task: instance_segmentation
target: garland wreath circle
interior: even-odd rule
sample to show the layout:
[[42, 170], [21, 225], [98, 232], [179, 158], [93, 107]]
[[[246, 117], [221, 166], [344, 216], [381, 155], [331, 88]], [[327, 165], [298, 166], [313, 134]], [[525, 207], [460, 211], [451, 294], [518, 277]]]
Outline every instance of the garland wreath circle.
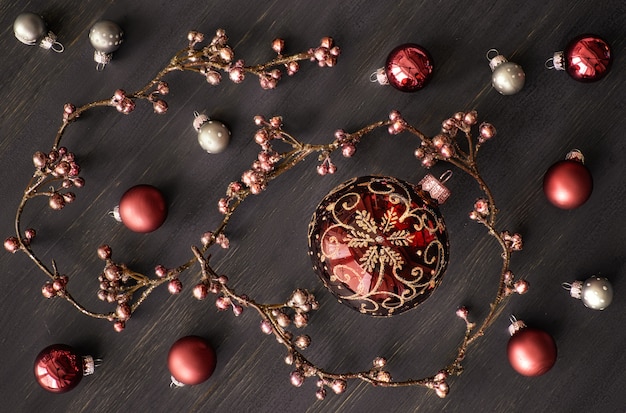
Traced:
[[[317, 377], [316, 398], [325, 399], [328, 390], [339, 395], [345, 391], [349, 381], [359, 381], [382, 387], [419, 386], [433, 390], [443, 399], [449, 392], [448, 378], [463, 373], [462, 362], [469, 350], [499, 315], [507, 297], [515, 293], [524, 294], [529, 288], [527, 281], [515, 278], [509, 267], [512, 252], [522, 250], [521, 235], [496, 229], [497, 208], [492, 193], [480, 174], [477, 163], [478, 150], [497, 133], [490, 123], [479, 123], [476, 111], [458, 112], [443, 121], [440, 133], [430, 138], [410, 124], [396, 111], [391, 111], [387, 119], [370, 124], [354, 132], [336, 131], [331, 143], [318, 145], [302, 142], [284, 130], [281, 116], [253, 118], [257, 128], [254, 139], [261, 149], [257, 158], [238, 180], [229, 184], [224, 197], [219, 200], [218, 207], [223, 219], [213, 231], [202, 233], [199, 246], [191, 245], [192, 257], [174, 269], [157, 265], [152, 276], [140, 273], [113, 259], [111, 246], [101, 245], [96, 252], [105, 264], [98, 278], [99, 285], [98, 298], [116, 307], [108, 313], [93, 312], [73, 298], [68, 288], [71, 277], [61, 272], [55, 260], [48, 267], [32, 249], [36, 233], [34, 228], [22, 229], [21, 217], [26, 205], [36, 198], [45, 197], [51, 209], [60, 210], [75, 199], [74, 188], [80, 188], [85, 184], [76, 155], [60, 144], [66, 129], [85, 112], [96, 107], [113, 107], [123, 114], [131, 114], [138, 100], [150, 102], [156, 114], [166, 113], [168, 107], [163, 97], [169, 93], [169, 85], [162, 79], [172, 71], [188, 71], [201, 74], [210, 85], [219, 85], [223, 72], [235, 83], [241, 83], [248, 74], [258, 77], [262, 89], [273, 89], [282, 76], [281, 66], [289, 76], [300, 70], [299, 61], [309, 60], [323, 67], [334, 67], [341, 52], [331, 37], [324, 37], [318, 46], [294, 55], [283, 55], [284, 41], [276, 38], [271, 44], [278, 57], [264, 64], [246, 66], [244, 60], [236, 59], [223, 29], [218, 29], [209, 43], [203, 46], [204, 35], [196, 31], [188, 32], [188, 45], [174, 55], [168, 64], [142, 88], [130, 94], [119, 88], [111, 98], [96, 101], [77, 107], [69, 103], [64, 106], [61, 124], [49, 151], [37, 151], [33, 156], [34, 172], [17, 207], [14, 223], [15, 234], [5, 239], [4, 246], [7, 251], [25, 253], [48, 278], [42, 288], [43, 297], [63, 299], [87, 316], [110, 321], [116, 331], [122, 332], [133, 314], [158, 286], [166, 285], [171, 293], [176, 294], [182, 291], [181, 275], [194, 266], [198, 279], [192, 291], [195, 298], [202, 300], [213, 294], [217, 308], [223, 311], [231, 309], [237, 317], [247, 308], [255, 311], [261, 318], [260, 329], [286, 348], [285, 362], [293, 367], [290, 383], [299, 388], [307, 378]], [[470, 322], [467, 308], [461, 307], [455, 312], [465, 323], [465, 333], [451, 362], [429, 376], [419, 379], [393, 380], [384, 357], [376, 357], [368, 368], [355, 372], [335, 372], [318, 366], [304, 355], [304, 350], [311, 345], [311, 336], [292, 332], [308, 325], [310, 314], [320, 306], [311, 292], [298, 288], [282, 303], [262, 303], [231, 288], [226, 275], [218, 275], [211, 264], [209, 251], [214, 248], [228, 248], [230, 242], [226, 235], [227, 226], [238, 207], [248, 196], [260, 193], [277, 177], [291, 169], [307, 157], [318, 155], [317, 171], [321, 176], [336, 171], [331, 155], [338, 151], [345, 157], [352, 157], [361, 138], [381, 128], [386, 128], [389, 134], [410, 133], [420, 141], [414, 156], [428, 169], [440, 160], [473, 177], [483, 194], [474, 204], [468, 217], [484, 226], [500, 247], [502, 261], [497, 292], [484, 319], [479, 322]], [[288, 150], [278, 151], [273, 147], [276, 142], [287, 145]], [[477, 130], [476, 138], [471, 130]]]

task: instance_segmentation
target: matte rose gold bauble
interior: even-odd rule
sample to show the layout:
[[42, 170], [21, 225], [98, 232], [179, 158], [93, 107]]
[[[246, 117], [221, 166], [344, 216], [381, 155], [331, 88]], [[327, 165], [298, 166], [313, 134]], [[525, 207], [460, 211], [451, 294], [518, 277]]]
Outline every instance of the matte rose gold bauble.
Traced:
[[94, 359], [90, 356], [81, 357], [72, 347], [62, 344], [55, 344], [45, 348], [37, 355], [34, 365], [34, 375], [39, 385], [46, 390], [55, 393], [65, 393], [75, 388], [82, 379], [84, 375], [92, 374], [94, 370]]
[[433, 74], [433, 60], [428, 51], [419, 45], [407, 43], [396, 47], [389, 54], [384, 68], [387, 79], [390, 85], [399, 90], [405, 92], [413, 92], [421, 89], [426, 86]]
[[189, 385], [195, 385], [204, 382], [211, 376], [215, 369], [216, 365], [216, 355], [214, 350], [205, 338], [194, 336], [187, 336], [178, 340], [171, 346], [168, 356], [168, 365], [173, 383], [178, 386]]
[[557, 355], [557, 349], [556, 344], [551, 335], [542, 330], [530, 327], [526, 327], [522, 321], [516, 321], [509, 327], [512, 332], [512, 336], [509, 341], [507, 349], [508, 358], [511, 365], [517, 372], [525, 376], [537, 376], [545, 374], [552, 368], [556, 361]]
[[119, 216], [122, 222], [126, 227], [135, 232], [146, 233], [151, 232], [159, 228], [163, 223], [167, 216], [167, 206], [163, 195], [156, 187], [149, 185], [137, 185], [126, 191], [122, 197], [119, 204]]
[[309, 251], [314, 269], [324, 284], [340, 302], [364, 314], [375, 316], [392, 316], [413, 308], [427, 299], [441, 282], [448, 263], [449, 249], [447, 230], [437, 204], [421, 187], [390, 177], [365, 176], [347, 181], [333, 190], [322, 200], [312, 217], [309, 229]]
[[588, 169], [583, 163], [582, 154], [578, 151], [574, 150], [569, 153], [566, 159], [558, 162], [551, 166], [544, 175], [543, 186], [544, 192], [548, 200], [554, 205], [562, 209], [574, 209], [584, 204], [589, 198], [593, 189], [593, 180], [591, 174]]

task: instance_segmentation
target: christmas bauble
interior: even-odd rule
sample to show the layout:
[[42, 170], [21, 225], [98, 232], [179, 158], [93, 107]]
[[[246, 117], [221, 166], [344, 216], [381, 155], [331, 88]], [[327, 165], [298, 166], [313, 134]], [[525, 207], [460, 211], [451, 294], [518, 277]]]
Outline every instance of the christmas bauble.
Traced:
[[590, 172], [587, 167], [583, 164], [582, 155], [579, 151], [573, 151], [568, 154], [567, 158], [552, 165], [547, 171], [544, 176], [543, 185], [544, 192], [548, 200], [554, 205], [563, 209], [573, 209], [578, 207], [585, 203], [589, 198], [593, 189], [593, 180]]
[[449, 247], [446, 226], [435, 201], [418, 186], [390, 177], [365, 176], [347, 181], [330, 192], [321, 202], [313, 214], [309, 228], [309, 253], [312, 259], [314, 269], [328, 289], [344, 304], [364, 314], [375, 316], [391, 316], [413, 308], [428, 298], [440, 283], [448, 263]]
[[195, 385], [204, 382], [211, 376], [215, 369], [216, 365], [216, 355], [214, 350], [205, 338], [194, 336], [187, 336], [178, 340], [171, 346], [168, 356], [168, 367], [172, 377], [172, 383], [178, 386], [189, 385]]
[[526, 327], [524, 323], [520, 321], [515, 321], [510, 328], [512, 335], [508, 343], [507, 351], [510, 364], [517, 372], [525, 376], [537, 376], [545, 374], [552, 368], [556, 361], [557, 355], [557, 349], [556, 344], [551, 335], [542, 330], [530, 327]]
[[393, 49], [388, 56], [384, 68], [387, 79], [390, 85], [399, 90], [405, 92], [413, 92], [425, 87], [431, 78], [433, 73], [433, 60], [427, 50], [416, 44], [403, 44]]
[[45, 22], [42, 17], [34, 13], [26, 12], [18, 15], [14, 22], [14, 33], [17, 39], [21, 42], [28, 45], [36, 45], [39, 41], [45, 37], [48, 32]]
[[607, 42], [598, 36], [590, 34], [584, 34], [573, 39], [568, 45], [564, 51], [565, 61], [565, 68], [568, 74], [574, 79], [583, 82], [590, 82], [600, 80], [607, 74], [612, 62], [612, 57], [610, 48]]
[[610, 47], [606, 41], [597, 35], [589, 34], [583, 34], [571, 40], [568, 44], [564, 51], [555, 53], [553, 59], [554, 68], [558, 70], [566, 70], [569, 75], [575, 80], [583, 82], [591, 82], [599, 80], [606, 76], [611, 66], [613, 58]]
[[[515, 63], [508, 61], [503, 55], [497, 54], [496, 56], [490, 59], [490, 67], [492, 71], [492, 85], [497, 91], [503, 95], [512, 95], [517, 93], [523, 89], [525, 82], [525, 74], [521, 66]], [[493, 52], [497, 53], [497, 50], [493, 49], [489, 52]]]
[[209, 120], [200, 126], [198, 133], [198, 142], [203, 149], [209, 153], [216, 154], [224, 151], [230, 142], [230, 132], [224, 124], [218, 121]]
[[90, 42], [96, 51], [103, 53], [109, 54], [117, 50], [123, 42], [123, 38], [124, 32], [118, 24], [112, 21], [107, 20], [103, 20], [95, 23], [91, 28], [89, 34], [89, 38]]
[[612, 303], [613, 295], [613, 288], [610, 282], [605, 277], [599, 277], [594, 275], [583, 282], [584, 281], [575, 281], [570, 284], [568, 283], [563, 284], [564, 287], [570, 290], [570, 295], [575, 298], [581, 299], [585, 306], [591, 309], [598, 310], [603, 310]]
[[72, 347], [62, 344], [54, 344], [43, 349], [35, 359], [34, 368], [35, 377], [40, 386], [46, 390], [55, 393], [64, 393], [71, 390], [78, 385], [84, 375], [92, 374], [94, 370], [94, 359], [90, 356], [81, 357]]
[[163, 195], [160, 190], [150, 185], [137, 185], [126, 191], [121, 198], [118, 209], [121, 222], [132, 231], [143, 233], [151, 232], [159, 228], [163, 223], [167, 216], [167, 206]]

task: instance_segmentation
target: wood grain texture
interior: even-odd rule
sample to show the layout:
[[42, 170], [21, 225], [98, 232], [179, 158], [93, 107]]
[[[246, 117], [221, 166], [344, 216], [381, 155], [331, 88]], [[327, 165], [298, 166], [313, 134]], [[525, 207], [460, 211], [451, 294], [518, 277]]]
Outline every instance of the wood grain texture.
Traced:
[[[441, 121], [458, 110], [478, 109], [479, 117], [496, 125], [499, 135], [480, 151], [481, 169], [501, 209], [499, 226], [524, 235], [525, 249], [513, 257], [512, 269], [532, 283], [528, 295], [511, 299], [503, 314], [465, 360], [466, 372], [450, 381], [451, 393], [445, 400], [420, 388], [384, 389], [353, 383], [344, 395], [316, 401], [314, 379], [295, 389], [289, 383], [289, 367], [282, 363], [284, 349], [258, 330], [258, 316], [245, 312], [241, 318], [217, 312], [211, 300], [201, 303], [191, 297], [192, 273], [183, 281], [188, 290], [176, 298], [158, 290], [138, 311], [123, 334], [116, 334], [108, 323], [83, 316], [63, 301], [42, 299], [39, 290], [45, 279], [23, 254], [0, 253], [0, 392], [5, 412], [279, 412], [625, 412], [625, 301], [625, 183], [626, 5], [622, 0], [521, 3], [510, 0], [474, 2], [448, 1], [343, 2], [323, 0], [313, 2], [187, 1], [0, 1], [0, 162], [2, 166], [0, 234], [12, 235], [14, 210], [32, 171], [31, 154], [51, 147], [66, 101], [79, 105], [111, 96], [115, 88], [134, 90], [144, 85], [185, 43], [190, 28], [211, 35], [219, 27], [226, 29], [237, 56], [252, 64], [272, 59], [271, 40], [283, 36], [288, 53], [304, 50], [330, 34], [343, 49], [337, 67], [325, 70], [303, 61], [299, 74], [282, 80], [276, 90], [263, 92], [255, 79], [212, 87], [194, 73], [174, 73], [170, 77], [169, 113], [159, 117], [143, 102], [133, 114], [125, 117], [110, 109], [95, 109], [70, 128], [63, 143], [79, 156], [87, 184], [74, 204], [57, 213], [38, 203], [25, 212], [23, 224], [37, 228], [36, 250], [47, 263], [53, 258], [70, 278], [72, 294], [95, 309], [106, 309], [95, 297], [100, 266], [95, 253], [100, 243], [109, 242], [117, 259], [147, 273], [156, 263], [174, 267], [190, 258], [190, 246], [219, 221], [215, 205], [230, 181], [237, 179], [255, 156], [253, 115], [283, 115], [287, 130], [306, 141], [329, 142], [337, 128], [354, 130], [385, 117], [394, 108], [429, 135], [437, 132]], [[405, 134], [391, 137], [382, 131], [365, 137], [353, 159], [337, 159], [337, 175], [319, 178], [312, 159], [273, 182], [268, 191], [244, 202], [229, 228], [232, 247], [214, 257], [221, 273], [228, 274], [236, 289], [265, 302], [283, 299], [295, 286], [314, 290], [322, 305], [307, 330], [314, 340], [306, 355], [330, 370], [364, 370], [375, 356], [389, 357], [391, 373], [399, 379], [426, 375], [450, 361], [464, 328], [453, 312], [465, 303], [477, 317], [486, 314], [486, 304], [495, 293], [500, 262], [495, 244], [466, 216], [479, 192], [472, 180], [458, 172], [448, 184], [454, 196], [442, 207], [451, 238], [451, 261], [442, 285], [425, 304], [403, 315], [383, 320], [366, 318], [336, 303], [313, 274], [307, 254], [306, 232], [309, 218], [320, 199], [334, 186], [353, 176], [382, 173], [417, 182], [425, 173], [412, 156], [416, 141]], [[581, 84], [544, 67], [544, 61], [576, 35], [586, 32], [602, 35], [613, 47], [615, 59], [611, 73], [598, 84]], [[32, 375], [32, 362], [41, 348], [60, 341], [105, 361], [70, 394], [52, 395], [39, 388]], [[543, 377], [528, 379], [515, 374], [505, 359], [509, 313], [552, 333], [560, 350], [556, 366]], [[406, 94], [368, 82], [370, 73], [382, 65], [390, 49], [403, 42], [420, 43], [432, 53], [437, 68], [431, 85], [416, 94]], [[582, 150], [596, 183], [591, 199], [578, 210], [562, 211], [547, 204], [540, 185], [545, 170], [574, 147]], [[165, 189], [171, 214], [162, 229], [148, 235], [131, 234], [106, 216], [128, 186], [147, 182]], [[207, 337], [217, 349], [218, 365], [214, 376], [202, 385], [170, 390], [166, 356], [171, 343], [189, 333]], [[96, 73], [87, 36], [89, 27], [101, 17], [117, 21], [126, 31], [126, 40], [104, 72]], [[12, 22], [23, 10], [41, 13], [66, 49], [61, 55], [21, 44], [13, 37]], [[584, 278], [599, 273], [613, 281], [615, 302], [603, 312], [591, 311], [562, 291], [561, 282]], [[486, 51], [493, 47], [524, 67], [527, 77], [525, 89], [516, 96], [501, 96], [491, 88]], [[224, 154], [209, 156], [199, 148], [191, 123], [196, 109], [230, 125], [234, 140]]]

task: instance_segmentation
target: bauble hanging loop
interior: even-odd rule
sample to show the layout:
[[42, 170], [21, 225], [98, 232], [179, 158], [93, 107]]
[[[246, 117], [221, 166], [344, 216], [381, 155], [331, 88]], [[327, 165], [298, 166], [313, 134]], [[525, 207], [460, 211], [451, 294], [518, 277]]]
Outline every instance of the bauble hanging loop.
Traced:
[[148, 233], [156, 230], [162, 225], [167, 217], [167, 206], [164, 195], [158, 188], [150, 185], [141, 184], [130, 188], [123, 194], [118, 205], [110, 213], [118, 222], [122, 222], [126, 227], [135, 232], [144, 233]]
[[553, 57], [546, 61], [546, 68], [561, 71], [565, 71], [575, 80], [582, 82], [592, 82], [597, 81], [605, 77], [611, 66], [613, 58], [610, 46], [605, 40], [598, 36], [593, 34], [584, 34], [576, 37], [570, 41], [564, 51], [559, 51], [554, 53]]
[[491, 49], [487, 52], [486, 56], [489, 61], [489, 65], [492, 71], [492, 85], [501, 95], [512, 95], [517, 93], [523, 89], [525, 82], [525, 74], [521, 66], [515, 63], [509, 61], [495, 49]]
[[508, 331], [511, 335], [507, 348], [507, 353], [509, 361], [514, 370], [525, 376], [537, 376], [545, 374], [552, 368], [556, 361], [557, 357], [557, 349], [556, 344], [551, 335], [544, 331], [536, 328], [527, 327], [525, 323], [514, 316], [511, 316], [511, 324]]
[[426, 49], [419, 45], [410, 43], [406, 43], [398, 46], [392, 50], [388, 56], [384, 67], [379, 69], [370, 76], [371, 82], [377, 82], [382, 85], [389, 84], [400, 91], [407, 92], [414, 92], [421, 89], [426, 86], [432, 77], [434, 68], [433, 64], [433, 60], [430, 54]]
[[575, 149], [566, 154], [566, 159], [553, 164], [547, 171], [544, 176], [543, 183], [543, 189], [546, 197], [552, 204], [562, 209], [574, 209], [584, 204], [589, 198], [593, 189], [593, 180], [590, 172], [584, 164], [584, 156], [580, 150]]
[[101, 72], [112, 59], [112, 53], [118, 49], [124, 40], [124, 32], [118, 24], [109, 20], [102, 20], [95, 23], [91, 28], [89, 32], [89, 38], [90, 42], [95, 49], [94, 56], [94, 60], [97, 64], [96, 69]]
[[196, 336], [188, 336], [180, 338], [171, 347], [168, 354], [168, 365], [171, 375], [171, 382], [170, 386], [181, 387], [187, 385], [196, 385], [208, 380], [215, 370], [216, 364], [216, 354], [214, 349], [206, 339]]
[[15, 37], [21, 42], [27, 45], [38, 45], [42, 48], [46, 49], [50, 49], [58, 53], [64, 52], [64, 46], [57, 41], [57, 37], [53, 32], [48, 30], [46, 23], [42, 17], [34, 13], [26, 12], [18, 15], [14, 22], [13, 26]]
[[37, 355], [34, 365], [34, 375], [39, 385], [46, 390], [53, 393], [64, 393], [69, 391], [76, 387], [83, 377], [94, 373], [95, 367], [100, 364], [101, 360], [95, 359], [91, 356], [81, 356], [70, 346], [63, 344], [55, 344], [45, 348]]
[[206, 115], [194, 112], [193, 128], [198, 132], [198, 142], [203, 149], [209, 153], [214, 154], [223, 152], [229, 144], [231, 136], [229, 129], [221, 122], [214, 120], [210, 120]]
[[612, 302], [613, 296], [613, 289], [611, 283], [605, 278], [594, 275], [584, 281], [574, 281], [571, 283], [563, 283], [562, 285], [565, 289], [570, 291], [571, 297], [581, 300], [586, 307], [596, 310], [603, 310], [609, 306]]

